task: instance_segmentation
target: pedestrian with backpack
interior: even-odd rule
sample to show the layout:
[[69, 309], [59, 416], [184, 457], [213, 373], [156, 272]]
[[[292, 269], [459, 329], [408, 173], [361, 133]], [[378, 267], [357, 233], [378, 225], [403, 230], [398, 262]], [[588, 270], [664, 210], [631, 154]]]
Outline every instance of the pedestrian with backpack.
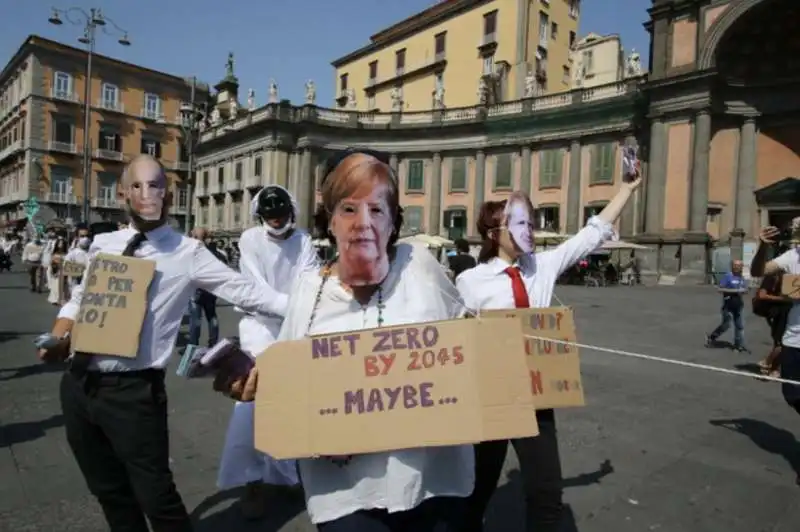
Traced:
[[765, 318], [770, 328], [773, 346], [767, 357], [759, 363], [762, 375], [778, 376], [780, 365], [779, 359], [782, 348], [782, 340], [787, 324], [788, 315], [791, 305], [781, 294], [781, 287], [784, 273], [779, 271], [764, 276], [757, 292], [752, 301], [753, 314]]

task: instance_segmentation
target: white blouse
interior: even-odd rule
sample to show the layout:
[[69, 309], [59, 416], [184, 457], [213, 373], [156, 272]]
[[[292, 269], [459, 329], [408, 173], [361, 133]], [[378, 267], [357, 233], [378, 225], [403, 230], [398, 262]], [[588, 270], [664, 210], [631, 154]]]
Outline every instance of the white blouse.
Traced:
[[[420, 448], [356, 455], [342, 468], [326, 458], [298, 460], [305, 493], [308, 512], [313, 523], [332, 521], [360, 510], [379, 509], [398, 512], [412, 509], [428, 498], [436, 496], [469, 496], [474, 486], [474, 458], [472, 445]], [[383, 284], [383, 326], [388, 326], [457, 318], [463, 315], [464, 307], [455, 288], [427, 249], [407, 244], [398, 244], [389, 274]], [[278, 340], [300, 339], [310, 334], [322, 334], [378, 327], [378, 297], [377, 292], [368, 305], [362, 307], [333, 275], [326, 283], [309, 332], [309, 322], [317, 293], [322, 282], [320, 270], [302, 274], [293, 286], [287, 315]]]
[[[593, 251], [614, 235], [613, 225], [593, 216], [581, 231], [554, 249], [522, 256], [518, 262], [522, 277], [529, 295], [531, 307], [549, 307], [558, 277], [584, 256]], [[515, 307], [510, 278], [504, 271], [511, 265], [503, 259], [494, 258], [462, 273], [456, 278], [456, 286], [468, 309], [474, 312], [484, 309], [507, 309]]]

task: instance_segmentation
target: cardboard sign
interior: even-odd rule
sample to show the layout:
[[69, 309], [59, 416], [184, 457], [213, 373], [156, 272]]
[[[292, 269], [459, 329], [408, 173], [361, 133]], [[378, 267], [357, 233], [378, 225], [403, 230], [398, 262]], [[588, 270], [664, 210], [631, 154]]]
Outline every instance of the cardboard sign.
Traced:
[[98, 254], [91, 262], [85, 278], [85, 288], [78, 317], [72, 332], [72, 348], [77, 352], [135, 358], [138, 351], [140, 333], [147, 309], [147, 293], [155, 271], [155, 262], [116, 255]]
[[534, 402], [537, 410], [543, 409], [585, 406], [585, 400], [581, 377], [578, 347], [526, 337], [532, 336], [555, 339], [570, 342], [576, 342], [576, 335], [573, 310], [568, 307], [551, 307], [547, 308], [516, 309], [481, 311], [480, 318], [500, 318], [517, 317], [521, 320], [523, 333], [525, 337], [524, 346], [531, 389], [535, 397]]
[[64, 277], [68, 277], [72, 278], [77, 277], [81, 277], [83, 274], [85, 269], [85, 265], [78, 263], [69, 261], [65, 261], [62, 265], [62, 274]]
[[539, 434], [526, 366], [519, 319], [492, 320], [454, 320], [414, 324], [348, 332], [274, 344], [255, 359], [259, 374], [259, 389], [255, 402], [255, 448], [278, 458], [296, 458], [358, 454], [401, 449], [474, 443], [482, 441], [532, 436]]
[[781, 294], [792, 299], [800, 299], [800, 275], [796, 275], [784, 274], [782, 278]]

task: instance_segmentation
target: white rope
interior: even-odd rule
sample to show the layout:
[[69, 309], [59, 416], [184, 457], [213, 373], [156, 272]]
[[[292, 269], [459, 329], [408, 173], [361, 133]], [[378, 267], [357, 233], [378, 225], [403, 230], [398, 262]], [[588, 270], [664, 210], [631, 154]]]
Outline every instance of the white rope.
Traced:
[[800, 386], [800, 381], [786, 379], [764, 375], [757, 375], [750, 372], [738, 370], [734, 370], [703, 364], [677, 360], [614, 349], [543, 337], [531, 335], [524, 335], [525, 337], [565, 345], [623, 356], [687, 367], [731, 375], [758, 379], [780, 383], [797, 385]]

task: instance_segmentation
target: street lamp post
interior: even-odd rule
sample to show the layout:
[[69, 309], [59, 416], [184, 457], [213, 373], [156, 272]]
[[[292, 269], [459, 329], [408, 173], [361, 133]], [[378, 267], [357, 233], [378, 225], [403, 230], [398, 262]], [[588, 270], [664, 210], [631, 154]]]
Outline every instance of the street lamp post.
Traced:
[[195, 178], [194, 156], [200, 124], [205, 118], [205, 103], [198, 104], [196, 100], [196, 95], [197, 81], [196, 77], [192, 77], [191, 83], [190, 102], [182, 104], [180, 108], [181, 122], [181, 126], [185, 148], [188, 156], [187, 203], [187, 214], [185, 220], [185, 230], [188, 235], [192, 228], [193, 194]]
[[107, 35], [112, 35], [106, 24], [110, 24], [121, 35], [118, 41], [121, 46], [130, 46], [127, 33], [112, 20], [104, 16], [99, 8], [91, 8], [88, 12], [79, 7], [72, 7], [64, 10], [53, 8], [49, 23], [56, 25], [63, 25], [62, 16], [73, 25], [83, 25], [83, 36], [77, 40], [86, 46], [87, 56], [84, 99], [83, 164], [83, 184], [84, 194], [82, 207], [82, 221], [88, 224], [90, 219], [91, 171], [91, 148], [90, 143], [92, 59], [95, 51], [96, 33], [97, 28], [101, 28]]

